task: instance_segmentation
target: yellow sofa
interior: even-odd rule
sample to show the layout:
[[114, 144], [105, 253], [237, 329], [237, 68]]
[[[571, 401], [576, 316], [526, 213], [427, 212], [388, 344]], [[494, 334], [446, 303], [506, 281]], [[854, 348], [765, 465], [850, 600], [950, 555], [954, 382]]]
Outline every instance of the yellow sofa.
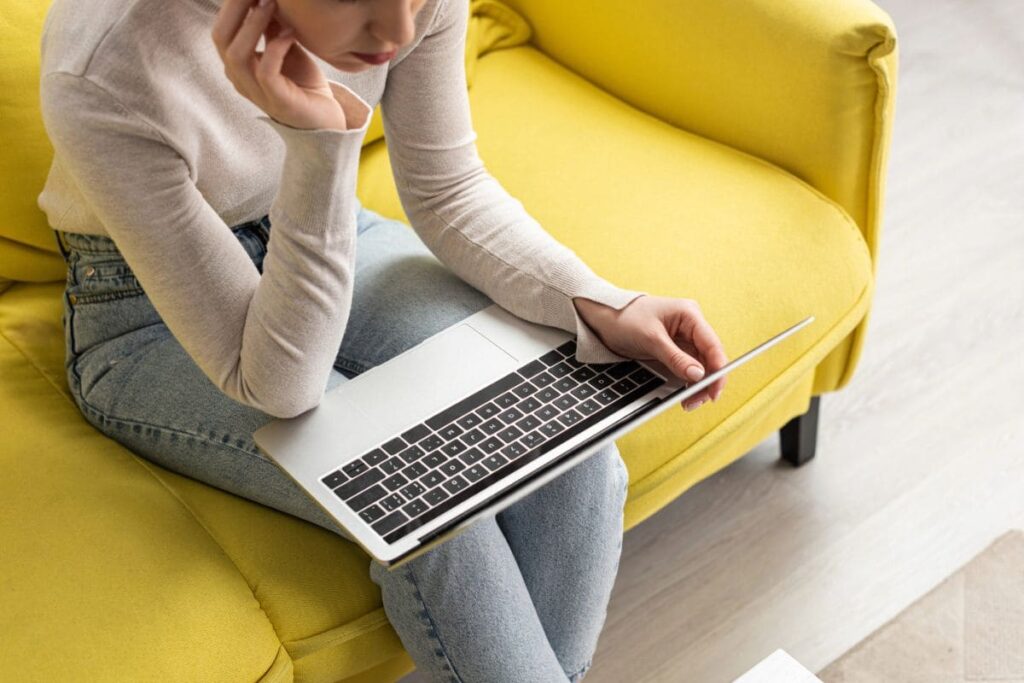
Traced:
[[[777, 430], [783, 432], [783, 457], [798, 465], [813, 455], [818, 398], [849, 383], [864, 342], [873, 289], [897, 68], [896, 32], [890, 18], [868, 0], [742, 0], [731, 3], [648, 0], [626, 3], [589, 0], [474, 0], [466, 57], [479, 150], [491, 171], [545, 227], [601, 274], [621, 286], [697, 300], [732, 357], [811, 313], [815, 322], [732, 375], [722, 399], [691, 413], [671, 409], [618, 441], [631, 476], [625, 526], [635, 526], [699, 481], [734, 461]], [[45, 0], [0, 0], [0, 174], [0, 668], [4, 680], [392, 681], [414, 668], [382, 610], [378, 587], [367, 578], [367, 558], [358, 547], [314, 525], [159, 468], [99, 434], [79, 415], [64, 383], [61, 305], [65, 268], [36, 200], [52, 154], [38, 115], [38, 35], [48, 4]], [[366, 140], [358, 185], [364, 206], [407, 222], [393, 184], [378, 111]]]

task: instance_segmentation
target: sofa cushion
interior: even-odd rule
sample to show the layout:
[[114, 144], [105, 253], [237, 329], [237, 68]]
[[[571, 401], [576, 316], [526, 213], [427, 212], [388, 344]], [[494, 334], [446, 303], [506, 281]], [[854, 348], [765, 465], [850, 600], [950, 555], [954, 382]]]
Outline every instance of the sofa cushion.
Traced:
[[5, 651], [18, 658], [13, 670], [32, 672], [33, 680], [68, 680], [87, 670], [94, 680], [155, 680], [174, 670], [191, 680], [256, 680], [272, 669], [306, 680], [335, 680], [339, 671], [353, 675], [401, 657], [405, 671], [413, 667], [381, 608], [379, 589], [368, 577], [369, 558], [359, 547], [318, 526], [160, 468], [110, 440], [84, 421], [68, 392], [63, 371], [64, 348], [61, 321], [61, 283], [16, 283], [0, 296], [0, 401], [4, 415], [3, 447], [0, 451], [0, 540], [5, 562], [0, 574], [0, 625]]

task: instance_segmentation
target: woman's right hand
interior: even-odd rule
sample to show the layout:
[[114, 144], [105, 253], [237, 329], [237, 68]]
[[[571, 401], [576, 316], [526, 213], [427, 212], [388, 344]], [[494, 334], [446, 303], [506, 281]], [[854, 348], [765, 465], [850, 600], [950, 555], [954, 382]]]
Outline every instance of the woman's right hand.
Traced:
[[[347, 129], [347, 119], [324, 74], [303, 47], [295, 41], [294, 29], [280, 26], [273, 18], [277, 5], [274, 0], [258, 6], [253, 0], [223, 0], [212, 31], [212, 37], [225, 66], [225, 74], [239, 92], [278, 122], [299, 129], [333, 128], [343, 131]], [[266, 34], [265, 52], [257, 52], [256, 47], [262, 34]]]

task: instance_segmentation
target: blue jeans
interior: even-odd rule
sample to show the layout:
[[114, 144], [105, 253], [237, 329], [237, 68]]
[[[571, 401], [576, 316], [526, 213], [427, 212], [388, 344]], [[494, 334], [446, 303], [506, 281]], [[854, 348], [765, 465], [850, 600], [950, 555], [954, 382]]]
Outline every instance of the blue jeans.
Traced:
[[[391, 572], [370, 557], [369, 576], [380, 588], [385, 612], [418, 669], [436, 681], [499, 682], [581, 680], [591, 664], [619, 563], [628, 475], [614, 442], [546, 485], [497, 514], [475, 522], [469, 529]], [[167, 328], [111, 239], [54, 231], [69, 269], [63, 300], [67, 382], [81, 413], [95, 428], [137, 454], [165, 468], [324, 527], [351, 541], [350, 537], [252, 442], [252, 432], [274, 418], [225, 395], [205, 376]], [[359, 206], [356, 271], [351, 313], [328, 385], [328, 391], [492, 303], [491, 299], [447, 269], [408, 226]], [[269, 217], [231, 228], [261, 273], [271, 229]]]

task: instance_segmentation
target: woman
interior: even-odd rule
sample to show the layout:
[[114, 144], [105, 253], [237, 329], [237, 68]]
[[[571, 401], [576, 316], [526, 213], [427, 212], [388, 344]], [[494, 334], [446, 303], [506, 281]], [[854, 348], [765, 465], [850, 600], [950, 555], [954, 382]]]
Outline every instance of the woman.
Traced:
[[[463, 64], [468, 8], [466, 0], [277, 0], [257, 5], [249, 0], [54, 1], [43, 29], [41, 95], [43, 117], [56, 154], [40, 201], [69, 267], [64, 307], [67, 380], [81, 412], [97, 429], [161, 466], [349, 536], [253, 445], [251, 432], [275, 417], [292, 417], [315, 407], [325, 392], [494, 302], [523, 318], [576, 333], [582, 363], [655, 358], [682, 377], [727, 363], [722, 347], [695, 302], [622, 289], [599, 277], [539, 225], [485, 170], [474, 145]], [[590, 667], [619, 560], [627, 473], [613, 443], [531, 495], [392, 572], [371, 560], [370, 576], [380, 587], [386, 613], [419, 669], [436, 681], [577, 681]], [[354, 196], [361, 144], [375, 105], [380, 102], [396, 185], [413, 229], [363, 208]], [[722, 378], [693, 400], [716, 399], [725, 386]], [[357, 53], [387, 53], [379, 60]]]

